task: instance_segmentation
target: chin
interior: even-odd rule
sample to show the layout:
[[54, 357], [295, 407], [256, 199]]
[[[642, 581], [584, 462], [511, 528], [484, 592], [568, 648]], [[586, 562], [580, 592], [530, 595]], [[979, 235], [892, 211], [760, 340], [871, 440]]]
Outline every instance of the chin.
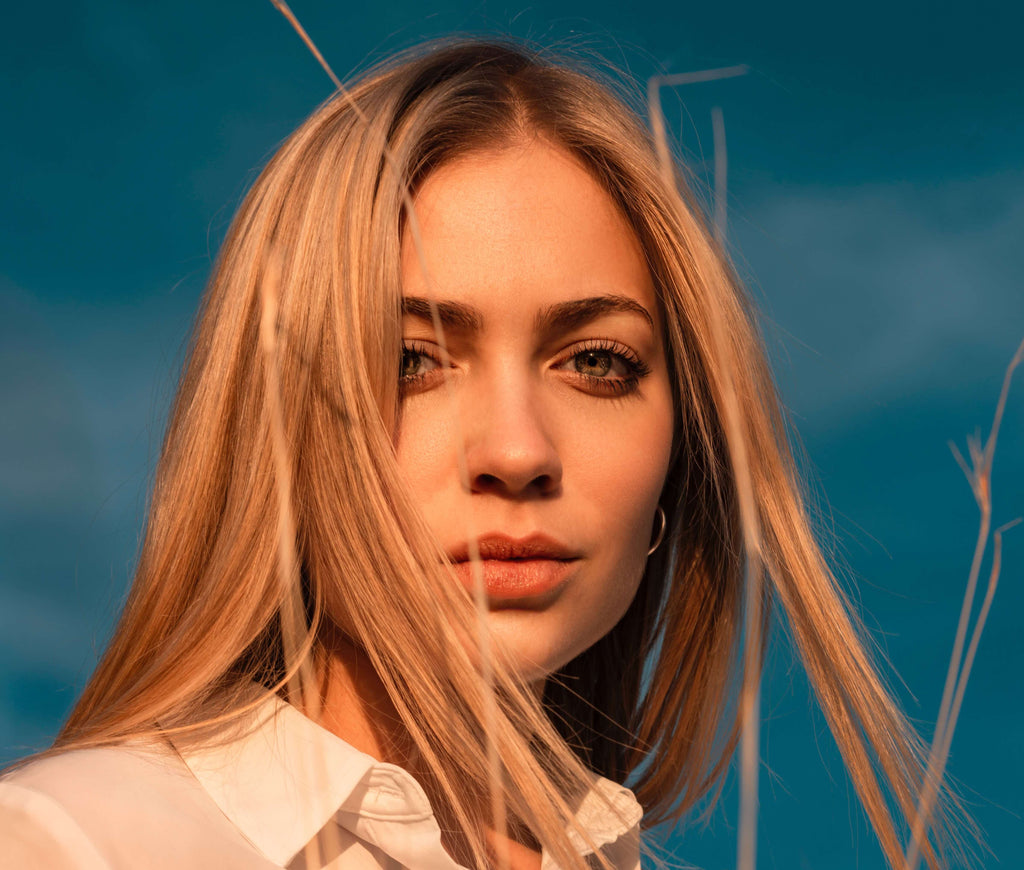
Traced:
[[563, 626], [551, 625], [539, 626], [533, 623], [546, 621], [534, 612], [505, 609], [492, 612], [488, 618], [494, 640], [501, 650], [504, 658], [514, 672], [526, 682], [532, 684], [541, 682], [591, 646], [598, 638], [585, 642], [567, 636]]

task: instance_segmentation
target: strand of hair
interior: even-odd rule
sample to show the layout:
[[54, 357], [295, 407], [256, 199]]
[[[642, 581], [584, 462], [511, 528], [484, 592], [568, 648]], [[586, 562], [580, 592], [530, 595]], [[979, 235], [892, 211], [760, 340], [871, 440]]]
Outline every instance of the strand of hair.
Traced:
[[[729, 454], [739, 498], [740, 520], [746, 557], [744, 592], [744, 660], [740, 704], [741, 731], [740, 746], [740, 818], [737, 841], [737, 870], [755, 870], [758, 803], [761, 659], [762, 655], [762, 609], [763, 565], [761, 557], [761, 535], [740, 411], [722, 324], [716, 311], [711, 319], [713, 343], [718, 357], [723, 363], [722, 399]], [[693, 84], [745, 75], [750, 69], [745, 65], [653, 77], [648, 82], [649, 115], [664, 184], [678, 207], [682, 207], [676, 185], [660, 98], [660, 87]], [[717, 242], [724, 248], [726, 225], [726, 184], [727, 162], [724, 126], [721, 109], [717, 107], [712, 112], [715, 166], [714, 230]]]
[[[482, 575], [482, 565], [474, 529], [468, 528], [469, 554], [474, 582], [474, 599], [479, 624], [478, 643], [481, 665], [481, 678], [484, 685], [484, 714], [488, 764], [492, 823], [496, 838], [496, 857], [499, 870], [508, 870], [510, 863], [507, 816], [499, 750], [495, 740], [498, 707], [496, 697], [491, 644], [486, 620], [487, 610]], [[340, 96], [347, 103], [364, 126], [370, 126], [367, 117], [338, 78], [285, 0], [270, 0], [294, 29], [337, 88]], [[416, 212], [408, 186], [403, 182], [401, 192], [411, 238], [421, 269], [430, 284]], [[434, 297], [430, 297], [431, 314], [443, 361], [447, 361], [448, 353], [444, 333]], [[464, 449], [460, 447], [458, 458], [460, 476], [465, 484], [469, 472]], [[396, 163], [389, 145], [385, 142], [382, 149], [385, 164], [391, 171], [396, 171]], [[467, 524], [472, 527], [472, 519], [467, 515]]]

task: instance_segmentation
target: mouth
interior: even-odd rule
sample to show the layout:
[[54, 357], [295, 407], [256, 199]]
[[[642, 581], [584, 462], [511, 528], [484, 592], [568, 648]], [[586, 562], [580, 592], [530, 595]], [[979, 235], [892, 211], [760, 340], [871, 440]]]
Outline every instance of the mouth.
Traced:
[[519, 539], [500, 534], [487, 534], [478, 538], [479, 569], [470, 557], [469, 543], [461, 544], [448, 553], [456, 574], [465, 587], [472, 593], [481, 580], [489, 605], [523, 606], [552, 599], [571, 577], [581, 556], [567, 546], [543, 534], [534, 534]]

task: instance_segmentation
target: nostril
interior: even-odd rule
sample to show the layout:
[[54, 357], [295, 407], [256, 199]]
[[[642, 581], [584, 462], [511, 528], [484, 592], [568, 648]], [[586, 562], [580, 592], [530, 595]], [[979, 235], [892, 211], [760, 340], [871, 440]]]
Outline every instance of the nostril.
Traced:
[[559, 481], [557, 477], [546, 473], [538, 475], [527, 481], [520, 481], [510, 480], [499, 475], [488, 473], [480, 473], [471, 477], [470, 490], [477, 493], [488, 493], [519, 497], [549, 496], [559, 489]]
[[555, 444], [546, 434], [536, 418], [510, 414], [508, 407], [502, 407], [500, 418], [494, 414], [482, 415], [480, 427], [471, 427], [465, 447], [465, 459], [469, 490], [520, 499], [547, 496], [560, 489], [562, 467]]
[[558, 488], [558, 481], [552, 476], [548, 474], [544, 474], [537, 477], [534, 481], [534, 485], [539, 492], [543, 494], [548, 494], [554, 491]]
[[476, 476], [475, 480], [476, 484], [479, 489], [490, 490], [495, 488], [501, 485], [501, 481], [497, 476], [490, 474], [484, 473]]

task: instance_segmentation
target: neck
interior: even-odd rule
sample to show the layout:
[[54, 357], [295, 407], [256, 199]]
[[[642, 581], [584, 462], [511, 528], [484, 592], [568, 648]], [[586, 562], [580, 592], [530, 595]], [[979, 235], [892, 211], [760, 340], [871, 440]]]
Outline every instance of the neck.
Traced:
[[320, 724], [349, 744], [379, 761], [410, 768], [412, 759], [412, 745], [407, 732], [378, 674], [364, 650], [333, 625], [323, 633], [327, 653], [321, 675], [322, 708]]
[[[330, 626], [323, 633], [326, 653], [320, 679], [322, 703], [319, 724], [358, 750], [380, 761], [397, 765], [409, 771], [425, 789], [436, 811], [445, 805], [433, 791], [434, 777], [420, 764], [418, 753], [378, 674], [364, 650], [336, 627]], [[540, 867], [539, 845], [526, 835], [526, 843], [489, 829], [483, 833], [491, 852], [506, 859], [496, 862], [515, 870]], [[466, 842], [455, 834], [454, 825], [444, 824], [445, 844], [448, 851], [464, 863], [471, 858]]]

